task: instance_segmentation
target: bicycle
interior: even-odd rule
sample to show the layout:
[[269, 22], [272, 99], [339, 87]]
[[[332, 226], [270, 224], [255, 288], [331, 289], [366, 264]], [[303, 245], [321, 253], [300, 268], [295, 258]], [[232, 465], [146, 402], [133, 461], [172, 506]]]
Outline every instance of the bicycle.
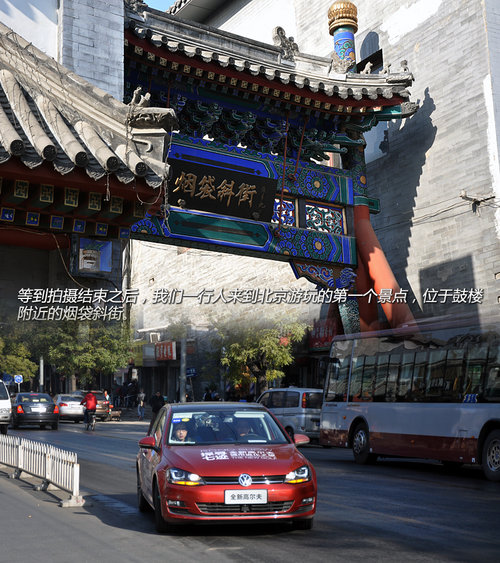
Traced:
[[96, 422], [96, 415], [95, 411], [87, 411], [87, 421], [85, 427], [86, 431], [90, 430], [94, 431], [95, 430]]

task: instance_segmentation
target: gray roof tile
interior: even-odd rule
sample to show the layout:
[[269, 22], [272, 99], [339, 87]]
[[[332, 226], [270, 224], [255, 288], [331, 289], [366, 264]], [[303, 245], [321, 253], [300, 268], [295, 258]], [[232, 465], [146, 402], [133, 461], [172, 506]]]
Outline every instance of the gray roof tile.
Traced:
[[[332, 96], [339, 96], [343, 99], [353, 98], [359, 100], [364, 97], [368, 100], [375, 100], [379, 97], [390, 99], [397, 97], [408, 100], [410, 96], [408, 88], [413, 83], [413, 75], [404, 66], [399, 73], [369, 74], [345, 72], [337, 68], [335, 61], [330, 58], [318, 57], [298, 52], [294, 54], [293, 60], [284, 57], [284, 50], [278, 46], [256, 42], [246, 38], [195, 22], [179, 19], [167, 13], [161, 13], [146, 6], [137, 12], [129, 7], [126, 13], [126, 26], [139, 38], [148, 40], [157, 45], [156, 37], [162, 36], [162, 48], [191, 57], [199, 57], [203, 61], [217, 64], [223, 68], [232, 68], [240, 72], [245, 68], [254, 76], [265, 77], [269, 80]], [[169, 12], [174, 13], [187, 2], [180, 0]]]
[[[143, 178], [150, 187], [159, 187], [168, 175], [168, 167], [163, 161], [163, 145], [157, 141], [167, 136], [167, 131], [177, 127], [175, 113], [169, 109], [144, 107], [139, 104], [125, 105], [66, 69], [27, 42], [4, 25], [0, 23], [0, 165], [13, 158], [18, 158], [29, 168], [35, 168], [45, 162], [51, 162], [58, 173], [66, 174], [78, 167], [84, 169], [91, 178], [97, 180], [111, 173], [121, 182], [129, 185], [136, 178]], [[152, 146], [156, 149], [146, 153], [144, 146]]]

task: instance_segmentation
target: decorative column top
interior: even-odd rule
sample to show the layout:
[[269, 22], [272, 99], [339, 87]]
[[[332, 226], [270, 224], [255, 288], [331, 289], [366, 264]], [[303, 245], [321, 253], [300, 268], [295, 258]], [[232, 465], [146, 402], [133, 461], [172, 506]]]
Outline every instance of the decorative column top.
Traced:
[[329, 32], [332, 36], [335, 30], [343, 26], [349, 26], [354, 28], [354, 33], [358, 30], [357, 11], [357, 7], [352, 2], [340, 0], [331, 5], [328, 12], [329, 24]]

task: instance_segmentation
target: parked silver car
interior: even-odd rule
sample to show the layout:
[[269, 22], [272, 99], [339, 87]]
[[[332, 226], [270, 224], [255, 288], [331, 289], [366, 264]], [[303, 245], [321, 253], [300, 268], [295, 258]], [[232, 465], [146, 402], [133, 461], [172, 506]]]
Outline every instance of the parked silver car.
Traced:
[[81, 403], [82, 397], [78, 395], [59, 394], [54, 397], [54, 402], [59, 406], [60, 420], [71, 420], [78, 424], [84, 417], [84, 407]]
[[275, 415], [291, 437], [296, 433], [306, 434], [311, 440], [319, 440], [319, 426], [321, 411], [323, 393], [322, 389], [308, 388], [289, 387], [287, 388], [281, 388], [271, 389], [261, 394], [257, 401], [267, 407]]

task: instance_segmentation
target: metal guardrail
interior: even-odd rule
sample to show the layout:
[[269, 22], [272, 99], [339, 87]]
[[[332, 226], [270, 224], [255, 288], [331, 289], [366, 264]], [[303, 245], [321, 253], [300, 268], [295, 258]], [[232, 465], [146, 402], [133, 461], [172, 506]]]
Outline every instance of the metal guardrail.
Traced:
[[79, 493], [80, 467], [78, 463], [76, 453], [60, 449], [53, 446], [13, 436], [0, 435], [0, 463], [16, 469], [11, 478], [20, 478], [23, 472], [42, 479], [42, 484], [34, 486], [38, 490], [48, 490], [54, 487], [70, 493], [70, 498], [60, 502], [60, 506], [82, 506], [85, 502]]

